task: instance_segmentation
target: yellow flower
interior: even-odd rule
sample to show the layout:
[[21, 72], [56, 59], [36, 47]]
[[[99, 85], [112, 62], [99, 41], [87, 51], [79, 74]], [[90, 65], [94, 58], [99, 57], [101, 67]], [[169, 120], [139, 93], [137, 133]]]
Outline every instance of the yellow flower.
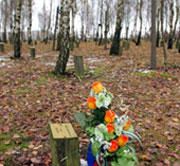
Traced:
[[114, 122], [115, 118], [115, 114], [116, 115], [114, 111], [109, 110], [107, 111], [106, 111], [104, 119], [106, 123], [110, 123]]
[[92, 85], [93, 91], [96, 93], [100, 93], [104, 88], [102, 84], [98, 81], [96, 83], [95, 81]]
[[88, 108], [92, 110], [96, 109], [96, 98], [92, 97], [89, 97], [88, 100]]

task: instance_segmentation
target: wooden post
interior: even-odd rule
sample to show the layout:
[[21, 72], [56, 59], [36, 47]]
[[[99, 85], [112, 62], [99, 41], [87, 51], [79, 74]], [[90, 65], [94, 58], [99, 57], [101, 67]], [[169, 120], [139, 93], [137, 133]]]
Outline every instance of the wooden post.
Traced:
[[75, 72], [76, 76], [84, 76], [84, 67], [83, 60], [83, 56], [74, 56], [74, 62]]
[[0, 52], [3, 53], [4, 53], [4, 43], [0, 43]]
[[79, 48], [80, 42], [81, 41], [77, 40], [74, 42], [76, 43], [76, 47]]
[[119, 46], [119, 56], [122, 56], [123, 52], [123, 47], [121, 46]]
[[30, 47], [30, 54], [32, 58], [35, 58], [35, 47]]
[[64, 124], [49, 124], [50, 141], [51, 149], [52, 162], [53, 166], [80, 166], [79, 146], [78, 138], [71, 124], [70, 123], [66, 123]]

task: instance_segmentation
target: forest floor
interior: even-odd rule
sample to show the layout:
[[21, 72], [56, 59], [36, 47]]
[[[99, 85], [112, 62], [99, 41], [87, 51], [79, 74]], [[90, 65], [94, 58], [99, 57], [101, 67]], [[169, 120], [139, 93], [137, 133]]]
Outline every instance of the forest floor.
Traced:
[[[131, 47], [129, 51], [124, 51], [122, 56], [109, 56], [109, 50], [104, 50], [104, 46], [97, 46], [92, 42], [80, 44], [80, 48], [76, 48], [71, 54], [67, 69], [69, 75], [59, 76], [54, 76], [52, 73], [59, 52], [51, 52], [51, 44], [46, 44], [39, 43], [36, 47], [37, 58], [33, 59], [29, 56], [29, 50], [27, 44], [23, 43], [22, 52], [22, 59], [18, 60], [10, 60], [5, 58], [2, 62], [3, 57], [9, 57], [13, 55], [12, 46], [8, 44], [4, 45], [6, 50], [5, 54], [0, 56], [0, 121], [0, 166], [21, 166], [25, 165], [38, 166], [47, 166], [51, 165], [50, 149], [48, 131], [48, 123], [53, 122], [61, 123], [68, 122], [72, 123], [79, 137], [81, 156], [86, 158], [88, 139], [86, 135], [74, 120], [73, 114], [77, 112], [88, 112], [87, 100], [93, 82], [100, 81], [115, 97], [113, 101], [113, 109], [120, 115], [124, 114], [124, 110], [120, 109], [121, 105], [121, 99], [123, 99], [125, 105], [129, 105], [129, 110], [128, 114], [137, 132], [141, 135], [145, 151], [141, 152], [138, 143], [137, 147], [139, 162], [139, 166], [180, 166], [180, 56], [175, 49], [168, 51], [169, 70], [165, 73], [163, 65], [163, 49], [158, 47], [157, 54], [158, 69], [155, 71], [149, 71], [150, 61], [150, 42], [144, 42], [138, 47], [131, 43]], [[86, 74], [82, 80], [74, 76], [73, 71], [73, 55], [84, 55], [85, 67]]]

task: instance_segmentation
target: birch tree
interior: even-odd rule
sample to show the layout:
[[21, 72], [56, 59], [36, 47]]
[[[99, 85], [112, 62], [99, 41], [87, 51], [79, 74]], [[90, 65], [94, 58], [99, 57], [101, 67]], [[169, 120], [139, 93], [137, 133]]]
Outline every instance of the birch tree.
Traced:
[[121, 19], [122, 14], [121, 16], [123, 5], [123, 0], [118, 0], [118, 8], [117, 15], [116, 24], [116, 28], [113, 40], [110, 51], [110, 55], [119, 55], [120, 40], [120, 36], [122, 27], [121, 28], [122, 18]]
[[138, 38], [136, 44], [137, 46], [140, 45], [141, 41], [142, 29], [142, 14], [143, 4], [143, 0], [140, 0], [140, 10], [139, 8], [140, 12], [139, 16], [140, 22], [140, 28]]
[[62, 33], [61, 32], [60, 45], [61, 45], [57, 62], [56, 61], [56, 66], [54, 72], [54, 74], [58, 75], [59, 74], [65, 74], [67, 62], [68, 62], [69, 55], [70, 35], [70, 1], [68, 0], [64, 0], [62, 6], [62, 10], [61, 21], [62, 23], [60, 29]]
[[32, 35], [31, 31], [32, 25], [32, 0], [28, 0], [28, 4], [29, 14], [29, 18], [28, 22], [29, 20], [28, 34], [28, 44], [31, 45], [32, 43]]
[[60, 10], [59, 12], [59, 7], [58, 5], [56, 12], [56, 18], [54, 30], [53, 43], [52, 51], [53, 50], [54, 52], [55, 48], [56, 36], [58, 22], [59, 14]]
[[103, 2], [105, 1], [101, 0], [101, 4], [100, 15], [100, 32], [101, 32], [100, 36], [99, 45], [101, 45], [103, 36], [103, 30], [102, 32], [103, 28]]
[[104, 38], [105, 36], [104, 41], [104, 49], [107, 49], [107, 36], [109, 29], [109, 15], [110, 5], [110, 1], [108, 0], [106, 0], [106, 6], [105, 19], [105, 25]]
[[49, 39], [49, 33], [51, 25], [51, 21], [52, 9], [53, 3], [52, 2], [54, 1], [51, 0], [50, 3], [50, 9], [49, 13], [48, 24], [47, 28], [46, 35], [45, 43], [47, 43]]
[[164, 0], [161, 0], [161, 32], [163, 45], [164, 59], [165, 70], [167, 71], [167, 53], [165, 41], [164, 36]]
[[21, 56], [21, 50], [20, 35], [20, 26], [21, 16], [22, 0], [18, 0], [16, 8], [16, 15], [15, 24], [15, 28], [14, 43], [14, 58], [20, 58]]
[[154, 70], [156, 69], [156, 0], [152, 0], [152, 13], [151, 11], [152, 16], [152, 20], [151, 33], [151, 44], [152, 42], [151, 47], [151, 69]]
[[168, 49], [172, 49], [173, 45], [173, 27], [174, 13], [174, 0], [170, 0], [170, 18], [169, 22], [170, 26], [170, 33], [168, 43]]

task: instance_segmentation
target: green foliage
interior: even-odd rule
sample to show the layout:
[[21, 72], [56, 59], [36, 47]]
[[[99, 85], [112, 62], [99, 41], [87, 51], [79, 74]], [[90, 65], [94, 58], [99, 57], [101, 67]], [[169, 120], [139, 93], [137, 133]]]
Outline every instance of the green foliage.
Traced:
[[95, 140], [92, 144], [92, 152], [95, 157], [98, 153], [100, 147], [100, 143], [96, 141]]
[[89, 116], [85, 113], [78, 113], [74, 114], [74, 116], [76, 120], [82, 128], [83, 128], [87, 127], [89, 122], [91, 121], [91, 117]]
[[167, 78], [172, 78], [172, 76], [171, 75], [167, 73], [165, 73], [161, 74], [162, 77]]

